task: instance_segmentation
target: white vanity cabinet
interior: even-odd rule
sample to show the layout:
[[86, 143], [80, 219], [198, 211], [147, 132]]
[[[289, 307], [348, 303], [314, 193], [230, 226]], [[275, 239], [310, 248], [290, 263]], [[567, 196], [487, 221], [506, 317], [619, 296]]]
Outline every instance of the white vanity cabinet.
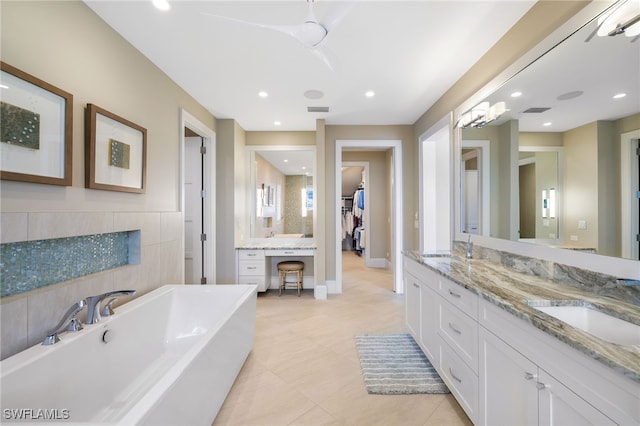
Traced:
[[480, 413], [479, 424], [534, 424], [545, 425], [558, 424], [583, 425], [638, 424], [640, 419], [640, 386], [594, 360], [486, 301], [480, 300]]
[[241, 249], [237, 251], [237, 269], [238, 283], [256, 285], [258, 292], [263, 292], [267, 290], [269, 284], [266, 279], [266, 270], [264, 250], [247, 250]]
[[416, 261], [405, 258], [405, 270], [407, 325], [412, 334], [473, 423], [480, 425], [575, 425], [640, 424], [640, 385], [601, 363], [564, 343]]

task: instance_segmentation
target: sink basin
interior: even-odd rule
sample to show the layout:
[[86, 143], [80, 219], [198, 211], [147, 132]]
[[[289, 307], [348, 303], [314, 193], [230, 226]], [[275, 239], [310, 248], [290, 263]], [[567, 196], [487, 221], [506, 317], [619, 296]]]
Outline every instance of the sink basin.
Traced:
[[578, 328], [603, 340], [625, 346], [640, 346], [640, 326], [613, 316], [598, 310], [588, 304], [582, 305], [573, 305], [551, 306], [545, 303], [546, 306], [535, 306], [541, 303], [529, 303], [530, 306], [574, 327]]

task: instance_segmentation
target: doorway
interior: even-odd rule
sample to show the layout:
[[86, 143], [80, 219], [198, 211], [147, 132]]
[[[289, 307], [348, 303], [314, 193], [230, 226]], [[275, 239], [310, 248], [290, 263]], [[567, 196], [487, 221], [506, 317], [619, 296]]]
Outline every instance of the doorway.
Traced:
[[183, 232], [184, 240], [183, 245], [184, 259], [182, 276], [185, 284], [211, 284], [215, 282], [215, 204], [215, 133], [205, 125], [185, 111], [181, 109], [181, 119], [182, 125], [180, 150], [181, 166], [181, 207], [184, 223]]
[[[393, 277], [393, 290], [398, 294], [404, 294], [403, 280], [402, 259], [403, 236], [402, 231], [402, 217], [403, 212], [402, 199], [402, 153], [400, 140], [336, 140], [335, 162], [336, 166], [335, 183], [336, 204], [335, 215], [335, 236], [336, 240], [335, 247], [335, 272], [336, 278], [335, 285], [328, 289], [330, 293], [342, 293], [342, 215], [341, 211], [343, 150], [372, 151], [390, 151], [390, 164], [389, 168], [390, 182], [390, 192], [388, 224], [390, 228], [389, 261]], [[383, 259], [383, 267], [387, 262]], [[368, 237], [367, 244], [372, 240]], [[370, 262], [378, 262], [374, 259]], [[365, 201], [369, 198], [365, 196]], [[369, 221], [365, 218], [365, 223]]]

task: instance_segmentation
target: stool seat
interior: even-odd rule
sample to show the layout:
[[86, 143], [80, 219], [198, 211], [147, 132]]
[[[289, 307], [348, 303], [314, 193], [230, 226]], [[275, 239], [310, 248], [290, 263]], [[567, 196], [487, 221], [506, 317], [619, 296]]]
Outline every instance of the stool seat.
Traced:
[[[304, 262], [300, 261], [282, 261], [277, 264], [277, 268], [279, 273], [279, 294], [282, 295], [282, 290], [287, 288], [288, 283], [296, 286], [291, 288], [296, 288], [299, 296], [303, 286], [303, 278]], [[287, 274], [291, 274], [296, 273], [296, 281], [294, 284], [293, 282], [289, 283], [286, 280]]]

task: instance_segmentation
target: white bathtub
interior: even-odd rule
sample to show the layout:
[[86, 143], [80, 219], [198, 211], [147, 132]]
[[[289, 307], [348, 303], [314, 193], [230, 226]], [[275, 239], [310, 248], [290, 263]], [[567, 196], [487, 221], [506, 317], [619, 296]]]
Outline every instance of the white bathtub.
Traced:
[[[202, 286], [168, 285], [153, 291], [115, 309], [115, 314], [94, 325], [87, 325], [81, 332], [61, 334], [61, 342], [50, 346], [37, 345], [0, 362], [2, 422], [13, 422], [21, 418], [30, 422], [50, 418], [62, 422], [89, 424], [211, 425], [253, 345], [256, 307], [256, 287], [247, 285]], [[110, 340], [104, 344], [103, 336], [107, 329]]]

